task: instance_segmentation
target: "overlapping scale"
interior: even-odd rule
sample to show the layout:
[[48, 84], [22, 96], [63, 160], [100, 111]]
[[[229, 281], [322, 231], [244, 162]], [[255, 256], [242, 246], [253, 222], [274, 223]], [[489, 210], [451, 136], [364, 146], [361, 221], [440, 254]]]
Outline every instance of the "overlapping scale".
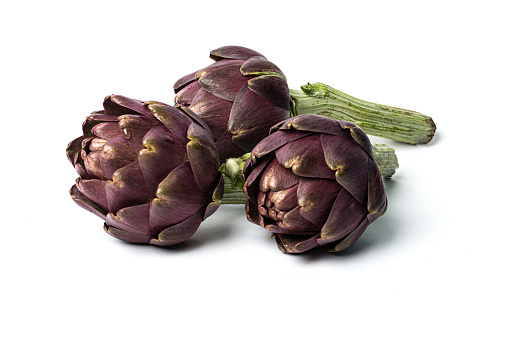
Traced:
[[226, 46], [210, 51], [210, 56], [213, 60], [230, 59], [248, 60], [249, 59], [256, 56], [259, 56], [263, 57], [263, 55], [253, 50], [244, 47], [238, 46]]
[[365, 206], [352, 197], [348, 191], [342, 190], [337, 196], [332, 207], [328, 218], [321, 230], [321, 237], [317, 240], [321, 244], [326, 244], [340, 239], [346, 236], [357, 227], [366, 216], [366, 210]]
[[369, 157], [353, 140], [340, 137], [323, 134], [320, 137], [323, 150], [324, 150], [325, 160], [328, 167], [335, 172], [335, 179], [361, 203], [366, 203], [367, 199], [368, 177], [368, 163]]
[[233, 103], [225, 100], [219, 100], [213, 95], [202, 89], [199, 89], [189, 107], [192, 111], [205, 121], [212, 132], [215, 139], [218, 139], [226, 132], [229, 119], [229, 114], [224, 114], [224, 112], [230, 112], [233, 105]]
[[150, 240], [150, 243], [154, 245], [165, 246], [175, 245], [184, 241], [191, 237], [195, 233], [203, 219], [203, 212], [204, 211], [200, 210], [195, 213], [189, 217], [178, 223], [166, 228], [160, 232], [156, 238]]
[[296, 175], [304, 177], [323, 178], [334, 179], [335, 175], [333, 171], [328, 167], [325, 161], [324, 154], [320, 140], [320, 135], [315, 134], [302, 139], [297, 140], [287, 143], [274, 151], [280, 164], [286, 168], [290, 168]]
[[138, 161], [135, 161], [130, 164], [116, 171], [112, 179], [107, 181], [105, 186], [106, 190], [106, 195], [108, 203], [108, 210], [115, 214], [119, 210], [126, 207], [142, 204], [149, 202], [153, 196], [147, 186], [140, 166]]
[[188, 159], [198, 187], [204, 192], [208, 192], [213, 190], [217, 183], [218, 171], [220, 164], [217, 150], [212, 135], [200, 126], [194, 123], [190, 125], [188, 132], [188, 137], [189, 141], [186, 146]]
[[128, 141], [122, 136], [118, 136], [107, 143], [103, 146], [100, 157], [100, 165], [105, 174], [108, 179], [111, 179], [117, 170], [126, 166], [137, 160], [137, 155], [131, 148]]
[[275, 75], [279, 77], [284, 79], [285, 77], [283, 73], [280, 68], [273, 63], [269, 61], [265, 58], [261, 56], [253, 56], [243, 63], [239, 71], [244, 75], [254, 75], [258, 76], [263, 75]]
[[139, 162], [147, 185], [151, 193], [155, 196], [158, 186], [172, 170], [187, 160], [187, 156], [186, 143], [178, 139], [172, 139], [170, 134], [166, 130], [165, 126], [159, 125], [150, 130], [144, 137], [143, 142], [144, 149], [139, 152]]
[[249, 89], [247, 84], [239, 90], [231, 111], [228, 127], [228, 131], [233, 134], [232, 138], [235, 143], [246, 152], [250, 151], [255, 147], [258, 142], [268, 135], [271, 126], [289, 117], [291, 112], [276, 106]]
[[338, 183], [333, 180], [327, 179], [318, 179], [301, 177], [297, 186], [298, 205], [300, 206], [300, 214], [306, 219], [313, 223], [313, 224], [321, 227], [326, 222], [338, 194], [342, 188]]
[[239, 71], [239, 67], [234, 64], [219, 68], [203, 71], [198, 81], [202, 88], [209, 93], [221, 99], [233, 102], [235, 99], [239, 90], [245, 85], [250, 78], [243, 75]]
[[279, 233], [274, 235], [279, 248], [284, 252], [291, 253], [300, 253], [305, 252], [319, 246], [317, 240], [319, 237], [319, 235], [309, 236], [304, 236], [285, 234]]
[[198, 185], [196, 181], [189, 161], [187, 161], [174, 169], [168, 175], [160, 184], [156, 193], [157, 198], [152, 200], [150, 214], [150, 223], [154, 229], [161, 230], [169, 226], [177, 223], [191, 216], [203, 207], [207, 202], [206, 196], [202, 195], [188, 194], [196, 189]]

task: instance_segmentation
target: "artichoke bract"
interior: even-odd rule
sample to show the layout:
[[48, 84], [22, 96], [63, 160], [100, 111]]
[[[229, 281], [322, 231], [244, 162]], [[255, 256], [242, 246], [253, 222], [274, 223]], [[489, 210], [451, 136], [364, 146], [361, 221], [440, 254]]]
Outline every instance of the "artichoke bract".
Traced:
[[250, 152], [257, 143], [269, 134], [270, 127], [290, 117], [290, 96], [286, 78], [280, 69], [258, 52], [240, 46], [226, 46], [210, 52], [210, 57], [216, 62], [207, 67], [183, 77], [174, 84], [174, 89], [176, 94], [175, 102], [188, 107], [205, 121], [212, 131], [222, 162], [229, 158], [239, 157], [245, 153]]
[[274, 126], [270, 135], [260, 142], [253, 150], [243, 169], [245, 182], [244, 191], [248, 198], [246, 205], [246, 213], [250, 221], [274, 233], [279, 248], [284, 252], [301, 253], [320, 246], [329, 251], [336, 252], [346, 249], [360, 237], [369, 224], [386, 211], [387, 202], [383, 180], [373, 156], [371, 144], [365, 133], [357, 126], [350, 122], [333, 120], [325, 117], [310, 115], [305, 115], [289, 119]]
[[180, 243], [194, 234], [201, 222], [218, 208], [223, 192], [223, 182], [219, 170], [219, 157], [211, 132], [202, 120], [186, 108], [170, 106], [159, 102], [144, 102], [113, 94], [104, 100], [104, 110], [94, 112], [88, 116], [83, 124], [83, 135], [68, 144], [67, 156], [80, 176], [70, 192], [73, 200], [80, 206], [105, 220], [104, 227], [109, 234], [124, 241], [135, 243], [147, 243], [164, 246]]

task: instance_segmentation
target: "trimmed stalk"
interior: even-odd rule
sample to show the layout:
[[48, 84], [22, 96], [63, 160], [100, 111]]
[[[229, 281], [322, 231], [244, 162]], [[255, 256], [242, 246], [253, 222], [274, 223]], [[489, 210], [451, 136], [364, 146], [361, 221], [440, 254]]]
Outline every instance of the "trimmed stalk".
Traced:
[[[239, 158], [230, 158], [221, 166], [220, 170], [223, 174], [224, 186], [224, 192], [221, 204], [245, 204], [247, 199], [243, 191], [244, 182], [242, 176], [242, 168], [249, 157], [251, 153], [246, 153], [245, 155]], [[389, 147], [385, 144], [373, 144], [372, 147], [374, 158], [379, 168], [381, 175], [386, 178], [390, 178], [399, 166], [396, 154], [394, 148]]]
[[245, 204], [247, 199], [243, 191], [243, 189], [234, 184], [228, 175], [223, 173], [224, 189], [223, 197], [221, 203], [222, 204]]
[[345, 120], [355, 123], [367, 133], [373, 135], [411, 144], [426, 144], [433, 138], [436, 127], [431, 117], [412, 111], [368, 102], [353, 97], [322, 83], [307, 84], [299, 90], [289, 90], [292, 98], [292, 116], [311, 114], [324, 116], [337, 120]]
[[396, 170], [399, 166], [398, 161], [394, 148], [389, 147], [385, 144], [373, 144], [372, 148], [375, 161], [383, 178], [390, 178], [394, 175]]

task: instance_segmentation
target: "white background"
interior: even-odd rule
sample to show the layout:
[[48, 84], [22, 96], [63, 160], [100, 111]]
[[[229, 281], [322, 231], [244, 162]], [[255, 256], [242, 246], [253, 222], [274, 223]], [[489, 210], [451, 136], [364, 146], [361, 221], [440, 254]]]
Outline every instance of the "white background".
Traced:
[[[508, 338], [508, 294], [507, 149], [509, 53], [506, 1], [304, 1], [224, 1], [94, 1], [45, 1], [4, 2], [0, 7], [1, 75], [1, 220], [0, 337], [5, 338], [190, 338], [207, 337], [242, 338]], [[180, 77], [211, 63], [207, 53], [217, 47], [234, 44], [255, 49], [282, 68], [292, 89], [317, 80], [364, 100], [419, 111], [433, 117], [438, 127], [435, 139], [427, 146], [411, 146], [386, 140], [398, 152], [400, 167], [393, 179], [386, 182], [389, 208], [350, 249], [336, 256], [319, 250], [300, 255], [281, 254], [267, 231], [245, 220], [243, 206], [224, 206], [204, 223], [190, 241], [170, 249], [126, 244], [104, 233], [101, 219], [76, 206], [67, 193], [77, 176], [65, 155], [66, 144], [81, 133], [81, 123], [90, 112], [101, 109], [103, 97], [115, 93], [142, 100], [173, 101], [172, 83]]]

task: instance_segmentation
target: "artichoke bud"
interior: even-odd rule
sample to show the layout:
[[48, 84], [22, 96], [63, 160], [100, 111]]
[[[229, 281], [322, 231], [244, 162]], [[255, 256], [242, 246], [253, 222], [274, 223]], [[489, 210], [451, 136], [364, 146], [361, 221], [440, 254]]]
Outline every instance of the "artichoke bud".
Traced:
[[83, 125], [83, 135], [69, 144], [67, 155], [80, 177], [71, 189], [71, 197], [80, 206], [92, 212], [104, 220], [104, 228], [111, 235], [127, 242], [144, 243], [167, 246], [182, 242], [194, 234], [201, 222], [218, 208], [223, 194], [223, 182], [219, 168], [219, 154], [209, 127], [194, 113], [158, 102], [143, 102], [116, 95], [105, 98], [103, 111], [92, 112]]
[[302, 253], [316, 247], [321, 247], [333, 252], [344, 250], [353, 244], [370, 224], [386, 210], [387, 202], [383, 181], [373, 155], [369, 140], [362, 130], [354, 124], [314, 115], [304, 115], [282, 121], [271, 130], [271, 134], [255, 146], [243, 169], [245, 181], [244, 190], [247, 194], [246, 213], [251, 222], [258, 224], [274, 234], [278, 246], [283, 252], [294, 253]]
[[258, 52], [240, 46], [225, 46], [211, 52], [210, 57], [216, 62], [200, 70], [196, 71], [181, 78], [174, 85], [175, 103], [189, 108], [204, 120], [211, 130], [220, 155], [220, 160], [223, 164], [227, 159], [238, 157], [250, 151], [261, 140], [269, 134], [270, 127], [277, 123], [290, 117], [290, 94], [286, 78], [280, 69]]

